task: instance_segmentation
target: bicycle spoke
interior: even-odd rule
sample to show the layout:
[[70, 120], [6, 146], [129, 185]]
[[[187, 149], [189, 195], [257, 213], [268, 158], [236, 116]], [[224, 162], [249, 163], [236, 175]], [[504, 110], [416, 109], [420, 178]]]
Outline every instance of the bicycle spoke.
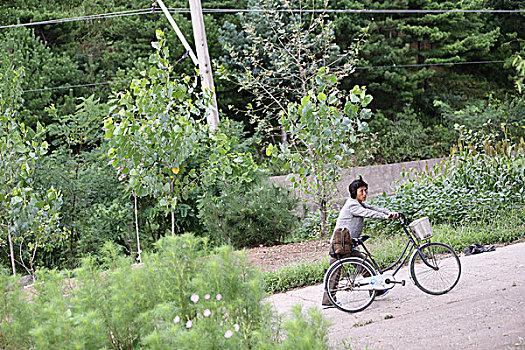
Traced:
[[[459, 260], [457, 256], [451, 248], [441, 243], [431, 243], [421, 247], [419, 252], [415, 254], [410, 264], [411, 274], [414, 281], [419, 288], [425, 292], [431, 294], [444, 294], [453, 288], [457, 283], [461, 272], [461, 268]], [[421, 255], [422, 254], [427, 263], [426, 264]], [[446, 252], [441, 254], [439, 252]]]

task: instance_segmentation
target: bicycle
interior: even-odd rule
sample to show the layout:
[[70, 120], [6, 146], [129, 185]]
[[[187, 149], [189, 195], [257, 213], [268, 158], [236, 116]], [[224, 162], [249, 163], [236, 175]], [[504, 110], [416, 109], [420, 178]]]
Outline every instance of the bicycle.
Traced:
[[[397, 284], [405, 285], [405, 280], [397, 281], [395, 276], [404, 264], [408, 257], [411, 256], [409, 262], [410, 276], [413, 282], [419, 289], [428, 294], [437, 295], [445, 294], [454, 288], [458, 282], [461, 274], [461, 264], [457, 255], [451, 247], [445, 244], [431, 241], [432, 231], [428, 218], [419, 219], [410, 224], [408, 230], [405, 216], [401, 213], [398, 218], [408, 238], [404, 250], [396, 262], [384, 269], [380, 268], [367, 248], [364, 243], [370, 236], [366, 235], [359, 238], [352, 238], [352, 244], [364, 247], [366, 259], [354, 257], [340, 259], [327, 270], [324, 280], [324, 287], [332, 304], [340, 310], [353, 313], [361, 311], [368, 307], [374, 300], [378, 292], [391, 289]], [[395, 268], [392, 274], [384, 273]]]

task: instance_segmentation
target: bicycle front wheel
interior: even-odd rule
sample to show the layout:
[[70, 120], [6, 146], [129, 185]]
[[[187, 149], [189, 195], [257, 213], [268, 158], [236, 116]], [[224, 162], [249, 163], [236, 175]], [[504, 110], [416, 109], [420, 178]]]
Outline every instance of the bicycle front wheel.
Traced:
[[376, 275], [376, 271], [370, 265], [360, 258], [352, 257], [340, 260], [330, 267], [325, 276], [324, 286], [330, 300], [333, 305], [339, 309], [346, 312], [357, 312], [361, 311], [370, 305], [376, 296], [376, 290], [367, 290], [358, 288], [359, 282], [364, 278]]
[[455, 287], [459, 280], [461, 273], [461, 266], [459, 258], [452, 248], [445, 244], [439, 243], [428, 243], [420, 247], [421, 254], [416, 250], [413, 255], [410, 262], [410, 272], [415, 285], [424, 292], [433, 295], [439, 295], [447, 293]]

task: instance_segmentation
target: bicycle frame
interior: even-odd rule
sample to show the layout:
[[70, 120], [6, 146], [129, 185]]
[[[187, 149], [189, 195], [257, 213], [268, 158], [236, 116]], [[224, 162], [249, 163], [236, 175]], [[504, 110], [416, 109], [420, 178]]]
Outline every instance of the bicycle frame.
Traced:
[[362, 241], [360, 244], [364, 249], [366, 253], [367, 259], [365, 259], [372, 263], [380, 275], [392, 269], [397, 266], [395, 270], [392, 274], [392, 276], [395, 276], [415, 249], [421, 257], [423, 262], [432, 269], [436, 269], [425, 257], [421, 252], [420, 247], [416, 238], [414, 238], [413, 234], [407, 229], [405, 221], [402, 215], [400, 218], [401, 224], [408, 238], [408, 240], [402, 253], [396, 262], [385, 268], [381, 269], [374, 259], [372, 255], [366, 247]]

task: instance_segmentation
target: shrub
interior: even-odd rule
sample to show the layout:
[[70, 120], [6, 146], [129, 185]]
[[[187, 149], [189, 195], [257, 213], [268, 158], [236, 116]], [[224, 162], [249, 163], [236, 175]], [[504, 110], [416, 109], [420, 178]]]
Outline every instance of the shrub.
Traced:
[[[309, 212], [302, 220], [298, 228], [294, 230], [292, 234], [286, 239], [286, 242], [302, 242], [306, 241], [319, 240], [321, 237], [321, 217], [320, 212], [317, 211], [313, 212]], [[329, 210], [327, 214], [327, 224], [328, 232], [331, 234], [335, 226], [339, 212], [335, 210]]]
[[406, 105], [403, 110], [395, 115], [393, 120], [388, 119], [379, 112], [375, 114], [374, 118], [370, 123], [370, 127], [372, 132], [375, 137], [364, 141], [364, 148], [371, 150], [374, 163], [384, 164], [440, 157], [448, 153], [449, 145], [454, 142], [456, 136], [455, 131], [451, 131], [443, 126], [438, 124], [425, 126], [423, 113], [417, 112], [410, 106]]
[[32, 343], [29, 336], [29, 331], [34, 324], [31, 311], [30, 305], [24, 298], [23, 289], [19, 287], [17, 279], [11, 275], [8, 270], [0, 267], [0, 296], [1, 300], [0, 307], [0, 347], [10, 349], [29, 349]]
[[290, 234], [297, 223], [298, 219], [296, 212], [299, 200], [291, 194], [291, 190], [271, 183], [264, 182], [251, 184], [247, 187], [230, 184], [226, 185], [220, 196], [204, 197], [200, 214], [205, 228], [211, 238], [220, 242], [230, 244], [237, 248], [262, 244], [271, 245], [282, 242], [284, 238]]
[[114, 246], [106, 245], [105, 271], [101, 270], [89, 257], [85, 259], [81, 268], [74, 271], [75, 279], [55, 271], [43, 271], [40, 276], [42, 283], [38, 284], [30, 302], [22, 298], [21, 288], [10, 285], [14, 280], [0, 274], [0, 286], [3, 292], [0, 324], [2, 347], [23, 349], [40, 348], [72, 349], [76, 348], [95, 349], [103, 348], [122, 349], [214, 349], [221, 348], [236, 349], [257, 348], [274, 349], [279, 347], [290, 348], [286, 335], [306, 340], [325, 349], [326, 324], [318, 313], [312, 311], [305, 317], [298, 311], [283, 327], [268, 305], [262, 302], [264, 295], [262, 281], [254, 269], [248, 266], [242, 256], [227, 246], [211, 251], [207, 239], [183, 235], [178, 237], [161, 239], [157, 245], [158, 253], [144, 256], [144, 264], [139, 268], [132, 267], [129, 260], [119, 255]]
[[[373, 204], [378, 206], [387, 208], [393, 211], [400, 211], [415, 219], [419, 217], [428, 216], [434, 224], [446, 222], [450, 223], [469, 222], [488, 217], [499, 211], [521, 206], [525, 197], [525, 155], [518, 153], [511, 155], [499, 155], [489, 156], [485, 154], [476, 154], [468, 151], [464, 151], [442, 162], [440, 167], [431, 172], [404, 174], [409, 181], [401, 186], [392, 197], [383, 196], [374, 198]], [[383, 229], [386, 223], [370, 222], [371, 225]]]

